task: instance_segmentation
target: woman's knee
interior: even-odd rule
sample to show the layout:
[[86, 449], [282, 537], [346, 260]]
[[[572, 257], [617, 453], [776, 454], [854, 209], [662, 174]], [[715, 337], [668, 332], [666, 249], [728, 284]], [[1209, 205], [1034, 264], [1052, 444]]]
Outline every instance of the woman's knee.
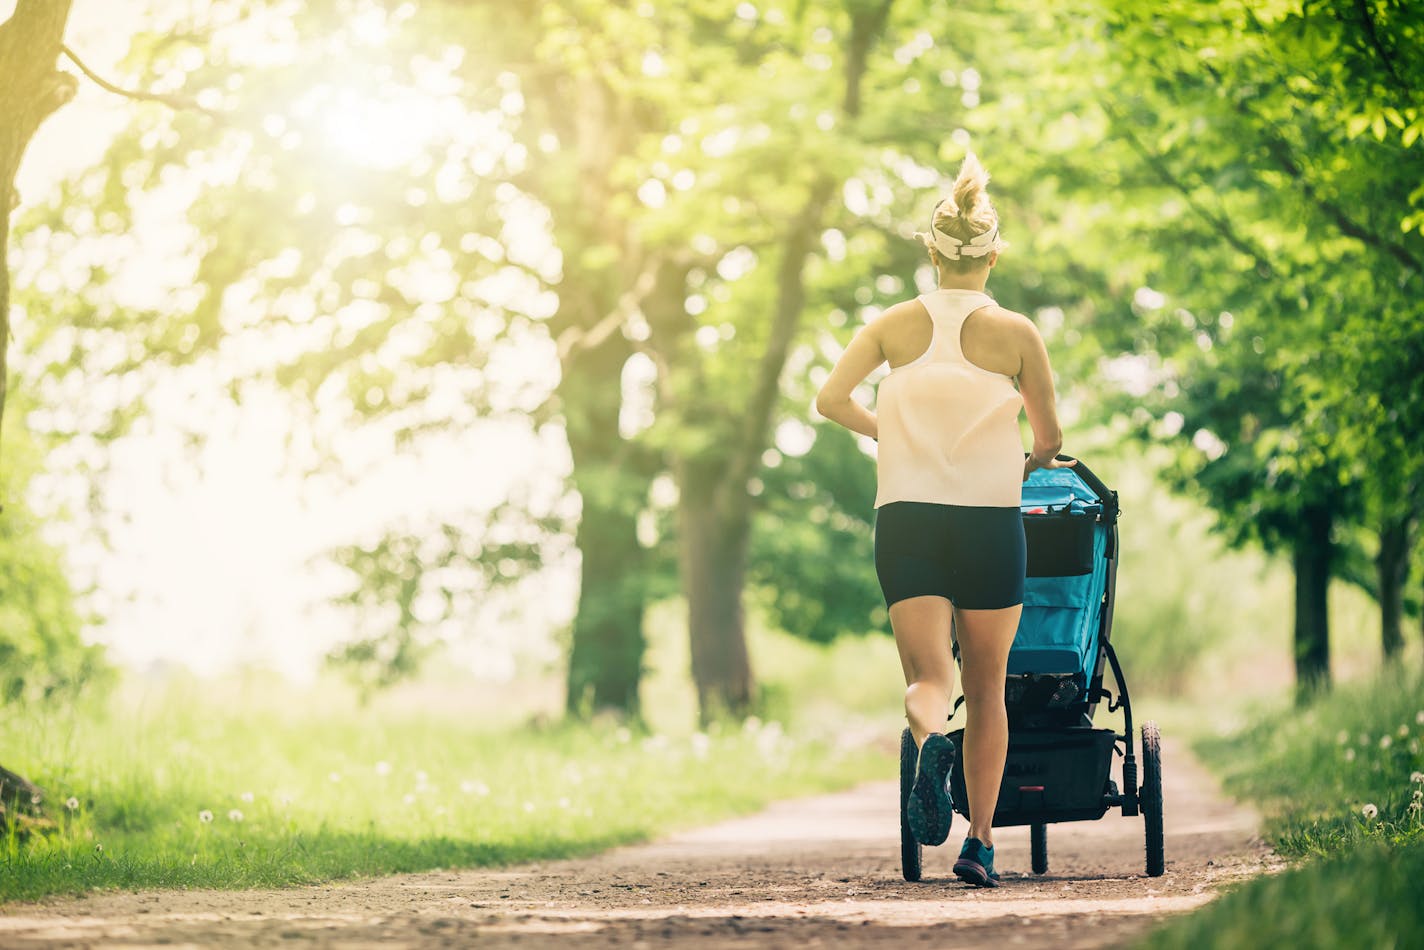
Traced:
[[996, 682], [983, 683], [974, 681], [966, 676], [962, 684], [966, 705], [972, 710], [992, 711], [996, 709], [1003, 710], [1005, 706], [1004, 684], [1002, 678]]

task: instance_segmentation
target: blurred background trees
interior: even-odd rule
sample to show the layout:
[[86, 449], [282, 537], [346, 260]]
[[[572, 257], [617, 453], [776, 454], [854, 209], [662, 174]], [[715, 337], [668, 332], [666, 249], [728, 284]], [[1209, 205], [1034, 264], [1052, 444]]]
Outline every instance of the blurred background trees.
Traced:
[[[1421, 16], [1410, 4], [1136, 4], [1124, 0], [944, 5], [918, 0], [662, 3], [309, 0], [200, 6], [137, 25], [123, 70], [132, 87], [180, 94], [199, 108], [138, 104], [97, 165], [65, 178], [54, 196], [26, 196], [15, 217], [17, 353], [26, 438], [89, 483], [88, 505], [105, 510], [109, 455], [149, 414], [155, 389], [183, 368], [237, 406], [275, 399], [291, 470], [356, 483], [372, 463], [344, 450], [355, 430], [374, 438], [378, 457], [409, 455], [499, 423], [534, 432], [568, 474], [553, 487], [522, 483], [494, 505], [442, 512], [344, 539], [329, 554], [352, 629], [331, 655], [369, 689], [415, 673], [446, 625], [504, 591], [534, 597], [550, 564], [577, 559], [578, 597], [564, 641], [566, 711], [639, 715], [649, 607], [676, 596], [686, 608], [690, 668], [703, 717], [755, 709], [759, 691], [745, 632], [750, 614], [813, 642], [889, 629], [870, 563], [874, 448], [815, 419], [810, 401], [842, 344], [886, 305], [933, 286], [933, 272], [913, 240], [966, 149], [985, 159], [1010, 248], [989, 286], [1002, 304], [1035, 317], [1050, 344], [1075, 442], [1141, 467], [1153, 447], [1169, 447], [1166, 482], [1206, 506], [1229, 544], [1278, 553], [1292, 564], [1296, 680], [1306, 692], [1329, 681], [1328, 589], [1340, 578], [1379, 602], [1381, 652], [1398, 657], [1420, 602], [1418, 509], [1424, 486], [1423, 146]], [[56, 567], [49, 601], [22, 610], [78, 641], [78, 618]], [[1211, 641], [1204, 610], [1162, 630], [1142, 621], [1144, 651], [1169, 637]], [[7, 463], [6, 532], [24, 532], [24, 469]], [[157, 231], [167, 229], [165, 267], [154, 268], [137, 238]], [[507, 464], [491, 439], [468, 460], [475, 474]], [[1137, 588], [1142, 600], [1185, 596], [1190, 579]], [[1126, 500], [1126, 516], [1165, 534], [1167, 517]], [[155, 285], [140, 304], [123, 287], [141, 269]], [[1193, 651], [1162, 645], [1164, 671]], [[187, 434], [200, 445], [208, 420], [197, 416]], [[61, 259], [74, 276], [46, 277]]]

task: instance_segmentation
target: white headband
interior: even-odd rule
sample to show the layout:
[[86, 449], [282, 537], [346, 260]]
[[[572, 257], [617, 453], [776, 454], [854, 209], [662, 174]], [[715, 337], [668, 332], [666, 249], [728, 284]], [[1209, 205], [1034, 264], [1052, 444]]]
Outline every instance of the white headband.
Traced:
[[962, 257], [984, 257], [992, 251], [1002, 249], [998, 237], [998, 229], [997, 225], [990, 230], [975, 236], [967, 242], [932, 227], [931, 232], [915, 232], [914, 237], [923, 242], [927, 237], [935, 249], [947, 260], [958, 260]]

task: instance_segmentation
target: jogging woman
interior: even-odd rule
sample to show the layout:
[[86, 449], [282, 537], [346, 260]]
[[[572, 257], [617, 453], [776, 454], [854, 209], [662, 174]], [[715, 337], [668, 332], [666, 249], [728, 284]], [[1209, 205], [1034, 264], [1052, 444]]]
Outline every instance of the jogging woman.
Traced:
[[[1020, 511], [1021, 485], [1033, 469], [1065, 467], [1055, 458], [1062, 444], [1049, 359], [1042, 338], [1029, 318], [998, 306], [983, 288], [1002, 248], [997, 215], [986, 191], [988, 174], [972, 153], [965, 158], [952, 191], [933, 211], [930, 232], [915, 235], [927, 248], [938, 275], [938, 289], [894, 305], [857, 332], [819, 392], [815, 406], [823, 416], [878, 441], [874, 558], [906, 680], [905, 710], [920, 755], [907, 813], [911, 830], [921, 844], [940, 845], [948, 836], [952, 810], [946, 785], [953, 752], [946, 735], [953, 676], [951, 634], [959, 645], [967, 716], [963, 750], [970, 819], [968, 835], [954, 869], [957, 876], [979, 886], [996, 886], [992, 824], [1009, 741], [1004, 689], [1007, 661], [1022, 609], [1027, 555]], [[891, 372], [879, 383], [875, 415], [851, 399], [854, 388], [886, 361]], [[1026, 460], [1017, 422], [1022, 407], [1033, 431], [1033, 447]]]

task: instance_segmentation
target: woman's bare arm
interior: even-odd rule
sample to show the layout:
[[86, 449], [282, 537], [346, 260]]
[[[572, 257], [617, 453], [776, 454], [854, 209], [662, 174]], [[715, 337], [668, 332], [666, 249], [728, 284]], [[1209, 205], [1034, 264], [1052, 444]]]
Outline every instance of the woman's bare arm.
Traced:
[[1077, 462], [1063, 463], [1055, 459], [1062, 446], [1063, 436], [1056, 409], [1056, 401], [1051, 367], [1047, 351], [1037, 327], [1026, 317], [1021, 317], [1020, 336], [1021, 365], [1018, 377], [1019, 389], [1024, 401], [1025, 411], [1034, 436], [1033, 448], [1025, 464], [1024, 479], [1036, 468], [1055, 468], [1070, 467]]
[[876, 324], [872, 323], [859, 329], [837, 362], [817, 395], [815, 406], [821, 415], [858, 433], [878, 439], [878, 425], [876, 416], [852, 398], [853, 391], [865, 378], [885, 360], [880, 344]]

